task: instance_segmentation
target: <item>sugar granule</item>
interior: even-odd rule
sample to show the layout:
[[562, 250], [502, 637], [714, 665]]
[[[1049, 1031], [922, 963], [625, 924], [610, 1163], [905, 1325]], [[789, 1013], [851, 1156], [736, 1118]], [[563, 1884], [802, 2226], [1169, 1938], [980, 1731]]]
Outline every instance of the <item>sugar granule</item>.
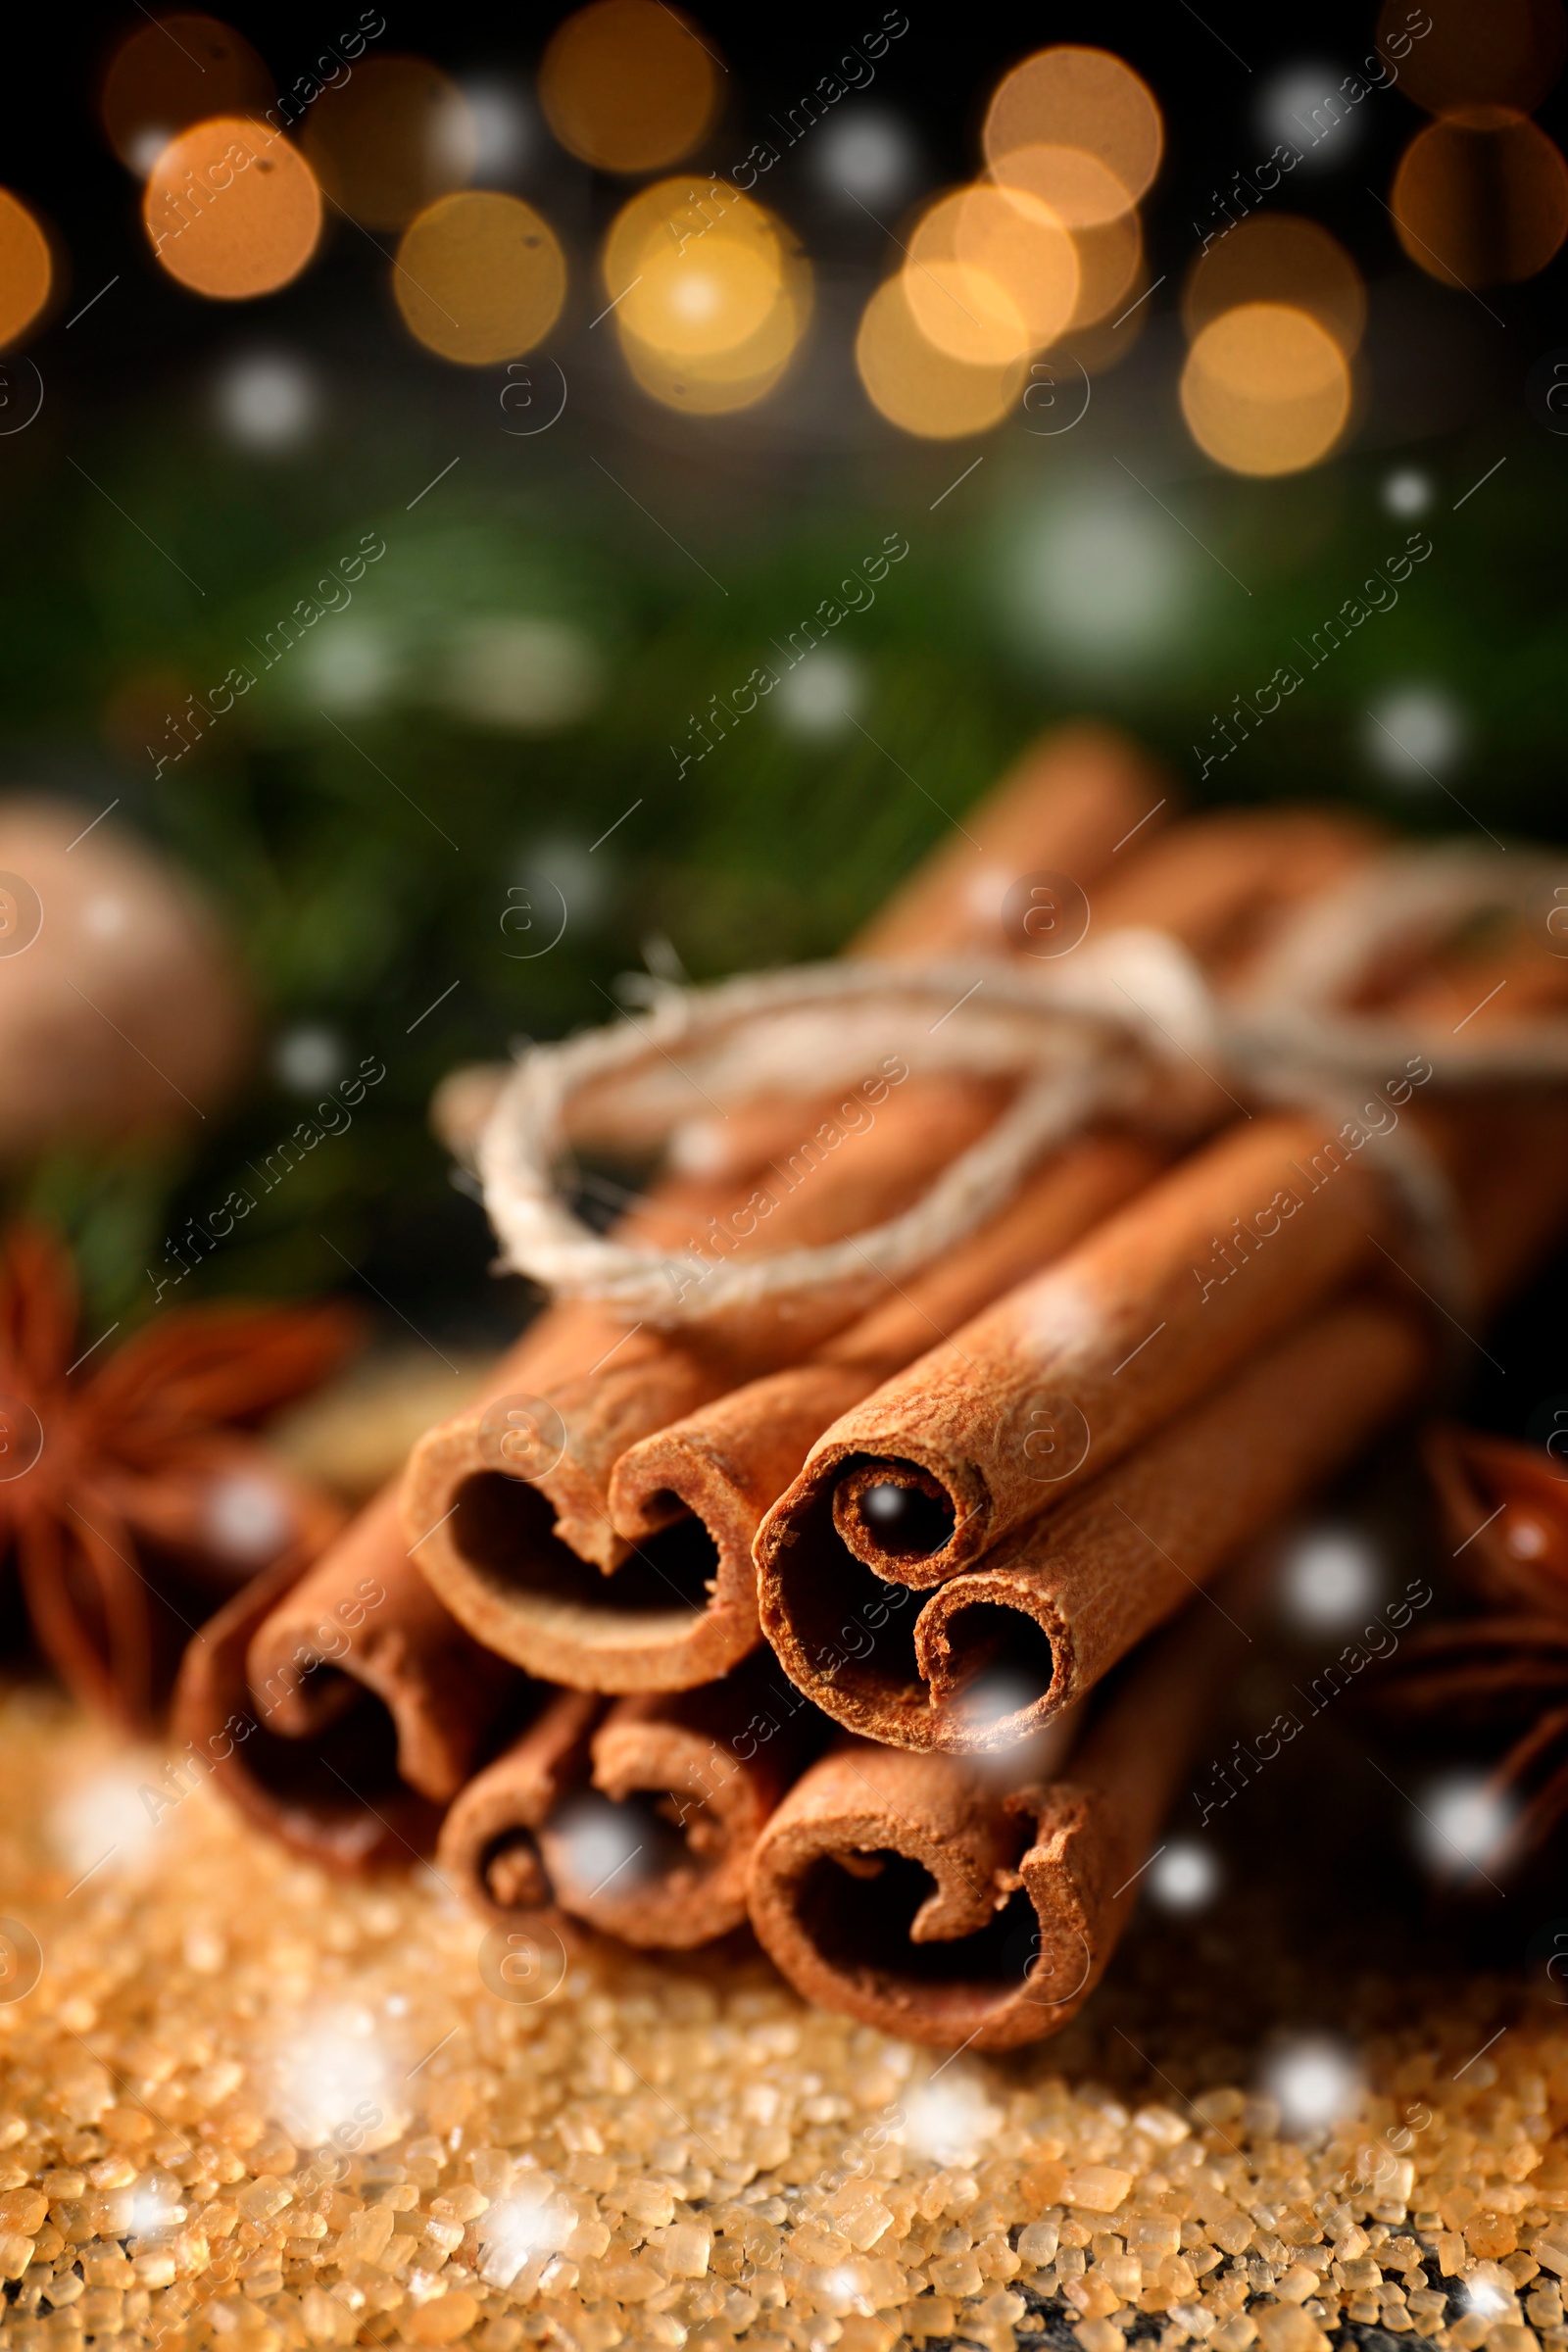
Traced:
[[[1098, 2352], [1145, 2338], [1160, 2352], [1320, 2352], [1346, 2318], [1463, 2352], [1568, 2352], [1560, 2282], [1568, 2271], [1568, 2025], [1547, 2006], [1516, 2015], [1490, 2054], [1468, 2058], [1495, 2028], [1483, 2006], [1364, 2037], [1354, 2116], [1334, 2109], [1289, 2138], [1276, 2100], [1220, 2080], [1183, 2093], [1150, 2067], [1141, 2105], [1065, 2073], [1051, 2045], [1003, 2064], [950, 2062], [804, 2005], [758, 1960], [727, 1953], [673, 1967], [610, 1952], [502, 1954], [432, 1874], [342, 1886], [272, 1847], [154, 1754], [128, 1753], [50, 1698], [23, 1690], [0, 1704], [0, 1776], [10, 1796], [0, 1843], [0, 2267], [7, 2304], [0, 2352], [75, 2352], [76, 2346], [262, 2352], [354, 2344], [688, 2352], [876, 2352], [957, 2340], [994, 2352], [1043, 2336]], [[81, 1847], [101, 1787], [119, 1790], [96, 1860]], [[126, 1786], [143, 1791], [154, 1841], [122, 1837]]]

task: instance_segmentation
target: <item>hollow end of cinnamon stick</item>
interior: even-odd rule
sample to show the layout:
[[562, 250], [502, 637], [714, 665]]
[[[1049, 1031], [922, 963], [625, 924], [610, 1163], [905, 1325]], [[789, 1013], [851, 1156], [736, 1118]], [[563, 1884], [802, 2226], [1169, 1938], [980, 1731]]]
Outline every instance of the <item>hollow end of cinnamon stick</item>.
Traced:
[[846, 1739], [800, 1778], [762, 1833], [752, 1874], [753, 1926], [777, 1965], [804, 1996], [927, 2045], [1002, 2050], [1044, 2038], [1063, 2027], [1096, 1989], [1137, 1901], [1142, 1870], [1225, 1678], [1235, 1671], [1244, 1635], [1229, 1610], [1249, 1613], [1246, 1573], [1228, 1582], [1226, 1611], [1195, 1606], [1134, 1655], [1088, 1702], [999, 1758], [911, 1753]]
[[791, 1367], [750, 1383], [636, 1446], [620, 1458], [611, 1482], [610, 1504], [617, 1529], [629, 1542], [642, 1546], [687, 1519], [705, 1530], [715, 1553], [708, 1606], [685, 1640], [665, 1646], [660, 1663], [661, 1681], [645, 1688], [687, 1689], [727, 1671], [760, 1642], [753, 1546], [762, 1514], [797, 1470], [816, 1434], [875, 1385], [875, 1370], [851, 1363], [810, 1363]]
[[760, 1658], [699, 1690], [672, 1696], [626, 1696], [608, 1708], [591, 1694], [563, 1692], [509, 1751], [475, 1779], [451, 1810], [442, 1833], [439, 1863], [485, 1915], [510, 1927], [564, 1915], [635, 1947], [692, 1951], [744, 1924], [749, 1872], [758, 1838], [788, 1782], [830, 1734], [824, 1718], [785, 1685], [771, 1659]]
[[802, 1995], [905, 2038], [939, 2047], [1009, 2048], [1056, 2030], [1086, 1997], [1104, 1961], [1095, 1946], [1093, 1906], [1078, 1884], [1077, 1851], [1090, 1828], [1088, 1804], [1054, 1792], [1047, 1841], [1034, 1837], [1028, 1800], [1010, 1803], [970, 1767], [947, 1756], [917, 1755], [849, 1740], [806, 1774], [776, 1811], [761, 1838], [753, 1870], [751, 1915], [759, 1939]]
[[603, 1712], [603, 1701], [591, 1693], [563, 1691], [543, 1694], [538, 1711], [508, 1748], [469, 1782], [445, 1815], [437, 1850], [437, 1867], [481, 1915], [503, 1926], [542, 1922], [561, 1934], [564, 1925], [539, 1842], [539, 1828], [586, 1771], [589, 1739]]
[[1422, 1328], [1402, 1313], [1352, 1296], [1299, 1325], [1072, 1495], [1004, 1538], [976, 1565], [925, 1594], [880, 1578], [839, 1548], [833, 1573], [821, 1573], [822, 1545], [833, 1542], [827, 1497], [790, 1523], [798, 1543], [783, 1543], [776, 1517], [759, 1544], [760, 1614], [765, 1634], [792, 1679], [846, 1730], [906, 1748], [968, 1754], [1001, 1749], [1073, 1703], [1279, 1513], [1301, 1496], [1418, 1391], [1427, 1351]]
[[390, 1486], [257, 1625], [248, 1647], [245, 1671], [253, 1704], [273, 1734], [300, 1742], [318, 1741], [363, 1707], [366, 1694], [383, 1707], [395, 1733], [397, 1771], [403, 1781], [437, 1804], [449, 1802], [487, 1751], [498, 1726], [518, 1697], [520, 1679], [512, 1664], [479, 1645], [453, 1618], [405, 1553], [401, 1541], [397, 1490]]
[[402, 1866], [433, 1850], [442, 1806], [411, 1786], [398, 1771], [396, 1730], [386, 1706], [368, 1690], [350, 1684], [348, 1701], [309, 1739], [285, 1739], [270, 1728], [248, 1684], [245, 1661], [256, 1631], [300, 1578], [300, 1567], [288, 1563], [242, 1590], [202, 1629], [185, 1653], [174, 1694], [172, 1731], [198, 1772], [211, 1775], [218, 1789], [249, 1819], [295, 1851], [338, 1873], [366, 1873]]
[[624, 1550], [622, 1562], [609, 1572], [584, 1558], [558, 1536], [554, 1504], [535, 1482], [491, 1466], [474, 1421], [432, 1431], [414, 1451], [404, 1487], [404, 1521], [422, 1577], [476, 1642], [540, 1679], [607, 1692], [680, 1688], [693, 1642], [699, 1644], [714, 1599], [717, 1554], [704, 1523], [687, 1513]]

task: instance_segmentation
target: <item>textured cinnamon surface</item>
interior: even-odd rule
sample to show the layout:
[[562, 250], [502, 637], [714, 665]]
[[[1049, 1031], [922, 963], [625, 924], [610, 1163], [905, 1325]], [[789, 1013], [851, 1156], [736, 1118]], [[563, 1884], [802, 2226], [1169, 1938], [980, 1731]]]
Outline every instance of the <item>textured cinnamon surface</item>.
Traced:
[[396, 1730], [399, 1773], [406, 1782], [438, 1802], [450, 1801], [487, 1751], [495, 1725], [520, 1683], [516, 1670], [473, 1642], [445, 1609], [407, 1554], [393, 1560], [392, 1542], [399, 1527], [393, 1498], [381, 1497], [361, 1516], [349, 1534], [271, 1609], [249, 1642], [245, 1671], [255, 1705], [268, 1711], [278, 1736], [309, 1742], [355, 1699], [345, 1682], [359, 1685], [385, 1707]]
[[[1256, 1119], [1200, 1150], [1094, 1230], [1056, 1264], [1016, 1287], [828, 1430], [770, 1515], [760, 1545], [765, 1570], [810, 1541], [829, 1500], [833, 1537], [878, 1575], [916, 1586], [937, 1585], [1107, 1467], [1327, 1295], [1371, 1250], [1369, 1234], [1387, 1221], [1388, 1201], [1374, 1173], [1351, 1163], [1314, 1177], [1301, 1172], [1325, 1147], [1323, 1122], [1305, 1117]], [[949, 1499], [951, 1534], [937, 1546], [904, 1550], [865, 1514], [864, 1494], [883, 1463], [925, 1470]]]
[[1138, 1641], [1181, 1607], [1245, 1544], [1358, 1449], [1370, 1433], [1417, 1395], [1429, 1352], [1421, 1326], [1393, 1308], [1353, 1303], [1334, 1307], [1255, 1361], [1062, 1507], [1026, 1526], [924, 1600], [868, 1573], [824, 1580], [806, 1546], [780, 1547], [760, 1581], [763, 1627], [792, 1678], [845, 1728], [903, 1746], [969, 1751], [1004, 1747], [1079, 1697]]
[[[550, 1435], [527, 1473], [553, 1511], [547, 1526], [529, 1499], [487, 1481], [482, 1407], [428, 1435], [412, 1456], [404, 1493], [410, 1543], [433, 1530], [420, 1547], [420, 1568], [471, 1632], [533, 1673], [616, 1691], [670, 1688], [691, 1670], [689, 1646], [707, 1598], [700, 1589], [682, 1605], [641, 1600], [646, 1572], [624, 1580], [638, 1589], [617, 1627], [617, 1602], [574, 1559], [612, 1573], [627, 1563], [631, 1544], [612, 1520], [610, 1477], [631, 1446], [694, 1412], [748, 1379], [794, 1361], [857, 1317], [862, 1302], [849, 1294], [836, 1310], [759, 1315], [749, 1331], [712, 1338], [623, 1330], [557, 1380], [537, 1379]], [[899, 891], [883, 917], [851, 945], [856, 956], [935, 956], [977, 944], [993, 954], [1013, 945], [1003, 906], [1009, 888], [1036, 868], [1066, 868], [1077, 883], [1107, 869], [1121, 840], [1167, 798], [1163, 779], [1122, 740], [1102, 729], [1065, 729], [1042, 740], [973, 814], [970, 825]], [[984, 1129], [1000, 1104], [995, 1088], [965, 1079], [906, 1079], [879, 1095], [875, 1119], [847, 1137], [832, 1158], [797, 1182], [796, 1156], [809, 1138], [784, 1127], [768, 1149], [766, 1246], [839, 1238], [898, 1212], [920, 1196], [933, 1174]], [[633, 1532], [651, 1525], [646, 1509], [633, 1512]], [[665, 1561], [653, 1570], [678, 1586]], [[698, 1642], [699, 1672], [710, 1654]]]
[[488, 1917], [510, 1927], [533, 1928], [573, 1918], [636, 1947], [689, 1950], [726, 1935], [744, 1921], [752, 1857], [761, 1830], [793, 1778], [823, 1746], [831, 1727], [785, 1680], [770, 1656], [760, 1656], [701, 1690], [673, 1695], [639, 1695], [609, 1704], [589, 1693], [560, 1692], [516, 1742], [472, 1781], [446, 1817], [437, 1856], [438, 1868]]
[[800, 1781], [764, 1830], [752, 1879], [751, 1912], [759, 1936], [798, 1990], [876, 2026], [939, 2047], [1008, 2049], [1060, 2033], [1090, 1996], [1109, 1963], [1179, 1780], [1214, 1717], [1248, 1636], [1226, 1609], [1193, 1609], [1100, 1694], [1083, 1722], [1062, 1719], [1005, 1754], [979, 1761], [845, 1740]]
[[[482, 2352], [687, 2342], [699, 2352], [892, 2352], [902, 2342], [1113, 2352], [1128, 2337], [1230, 2352], [1324, 2352], [1325, 2330], [1381, 2328], [1458, 2352], [1558, 2352], [1568, 2342], [1559, 2288], [1568, 2206], [1568, 2027], [1543, 1968], [1465, 1974], [1403, 1887], [1379, 1899], [1387, 1848], [1370, 1777], [1348, 1816], [1270, 1816], [1227, 1898], [1191, 1918], [1146, 1906], [1095, 1999], [1059, 2039], [995, 2064], [973, 2050], [956, 2061], [803, 2003], [760, 1962], [728, 1958], [721, 1970], [590, 1956], [527, 1973], [429, 1878], [333, 1885], [192, 1787], [152, 1825], [138, 1790], [166, 1785], [167, 1758], [118, 1744], [48, 1698], [22, 1692], [0, 1708], [0, 1878], [10, 1921], [0, 2030], [0, 2154], [7, 2347], [41, 2352], [102, 2340], [183, 2351], [472, 2342]], [[1347, 2093], [1315, 2126], [1283, 2114], [1291, 2063], [1322, 2066], [1325, 2037]], [[1323, 1900], [1336, 1867], [1345, 1906]]]
[[885, 1378], [1038, 1262], [1051, 1257], [1158, 1172], [1161, 1156], [1155, 1145], [1108, 1135], [1070, 1148], [1028, 1181], [1016, 1199], [977, 1233], [825, 1345], [811, 1359], [738, 1388], [629, 1449], [617, 1464], [609, 1489], [612, 1513], [627, 1540], [644, 1539], [669, 1520], [671, 1499], [691, 1512], [711, 1539], [715, 1561], [710, 1603], [682, 1641], [664, 1649], [662, 1670], [678, 1688], [726, 1669], [760, 1638], [752, 1548], [762, 1516], [797, 1474], [814, 1438]]
[[998, 953], [1006, 893], [1035, 868], [1051, 868], [1085, 888], [1106, 871], [1120, 842], [1137, 827], [1144, 842], [1154, 836], [1169, 806], [1170, 782], [1126, 736], [1097, 723], [1081, 722], [1055, 728], [1029, 748], [956, 834], [902, 885], [887, 906], [856, 936], [852, 952], [867, 958], [935, 957], [977, 946]]

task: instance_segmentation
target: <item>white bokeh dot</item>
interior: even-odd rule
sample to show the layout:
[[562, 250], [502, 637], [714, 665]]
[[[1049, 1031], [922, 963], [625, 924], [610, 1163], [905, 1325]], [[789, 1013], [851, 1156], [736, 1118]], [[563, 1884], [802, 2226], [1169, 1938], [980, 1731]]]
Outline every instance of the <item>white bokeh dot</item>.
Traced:
[[1368, 1541], [1353, 1531], [1324, 1528], [1305, 1531], [1288, 1545], [1280, 1566], [1280, 1599], [1289, 1618], [1301, 1629], [1312, 1632], [1339, 1629], [1375, 1607], [1383, 1583], [1379, 1556]]
[[1298, 61], [1279, 70], [1263, 84], [1258, 97], [1258, 122], [1263, 134], [1272, 141], [1294, 149], [1300, 161], [1291, 169], [1316, 170], [1347, 162], [1362, 136], [1358, 106], [1351, 103], [1341, 86], [1348, 77], [1343, 67], [1317, 61]]
[[1454, 1775], [1426, 1789], [1418, 1798], [1417, 1843], [1428, 1865], [1440, 1874], [1484, 1872], [1507, 1838], [1515, 1818], [1515, 1808], [1479, 1775]]
[[1216, 1858], [1208, 1847], [1195, 1840], [1180, 1840], [1169, 1843], [1151, 1865], [1147, 1874], [1149, 1897], [1161, 1907], [1180, 1914], [1206, 1907], [1218, 1891], [1222, 1876]]
[[1060, 658], [1105, 669], [1130, 667], [1180, 633], [1193, 609], [1196, 592], [1191, 563], [1179, 535], [1157, 512], [1152, 514], [1115, 494], [1075, 499], [1029, 520], [1016, 542], [1006, 583], [1008, 614], [1035, 644], [1043, 644]]
[[1326, 2131], [1357, 2109], [1363, 2090], [1361, 2072], [1352, 2052], [1344, 2044], [1326, 2035], [1312, 2034], [1299, 2036], [1276, 2052], [1266, 2070], [1265, 2088], [1278, 2106], [1285, 2132], [1308, 2137]]
[[334, 1085], [347, 1066], [348, 1049], [339, 1031], [325, 1024], [306, 1022], [291, 1027], [279, 1037], [273, 1048], [273, 1070], [279, 1082], [287, 1091], [302, 1096], [315, 1095]]
[[1413, 518], [1429, 510], [1435, 495], [1435, 487], [1430, 477], [1414, 467], [1401, 467], [1386, 476], [1381, 488], [1382, 501], [1388, 511], [1402, 517]]
[[843, 199], [847, 209], [854, 210], [857, 204], [878, 206], [899, 202], [914, 185], [920, 169], [919, 149], [912, 133], [900, 118], [883, 108], [861, 105], [837, 115], [818, 131], [811, 154], [811, 172], [821, 188]]
[[283, 352], [255, 352], [236, 357], [220, 372], [215, 390], [215, 412], [220, 427], [231, 441], [257, 454], [276, 454], [295, 449], [308, 439], [319, 417], [320, 397], [315, 372], [299, 358]]
[[492, 184], [512, 179], [528, 161], [534, 144], [534, 124], [529, 109], [519, 92], [499, 79], [479, 78], [462, 84], [462, 94], [466, 104], [473, 157], [470, 177], [477, 184]]
[[781, 677], [769, 700], [778, 724], [789, 734], [811, 739], [826, 739], [849, 732], [866, 702], [867, 682], [862, 664], [849, 654], [833, 648], [817, 647], [805, 660]]
[[1392, 781], [1421, 789], [1443, 780], [1459, 762], [1467, 740], [1464, 716], [1457, 703], [1442, 687], [1413, 683], [1384, 694], [1369, 708], [1363, 742], [1369, 761]]

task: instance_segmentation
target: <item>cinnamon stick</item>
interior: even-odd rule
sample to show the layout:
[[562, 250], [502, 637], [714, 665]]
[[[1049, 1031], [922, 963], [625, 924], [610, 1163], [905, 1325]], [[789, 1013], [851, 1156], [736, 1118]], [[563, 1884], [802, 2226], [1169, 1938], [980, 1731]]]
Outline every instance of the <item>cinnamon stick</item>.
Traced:
[[635, 1946], [686, 1950], [712, 1940], [745, 1921], [748, 1875], [757, 1840], [783, 1791], [829, 1736], [827, 1722], [793, 1690], [770, 1660], [751, 1660], [733, 1675], [672, 1698], [627, 1697], [608, 1709], [586, 1693], [564, 1692], [519, 1740], [468, 1786], [446, 1818], [438, 1864], [486, 1916], [508, 1927], [568, 1915]]
[[[423, 1573], [477, 1638], [538, 1674], [624, 1689], [624, 1669], [601, 1664], [606, 1653], [682, 1647], [705, 1611], [716, 1554], [699, 1524], [688, 1519], [632, 1544], [612, 1525], [608, 1489], [616, 1461], [638, 1441], [830, 1338], [834, 1323], [797, 1311], [792, 1322], [759, 1317], [757, 1330], [725, 1344], [645, 1330], [612, 1338], [556, 1384], [533, 1383], [549, 1441], [500, 1476], [488, 1441], [494, 1398], [427, 1435], [412, 1457], [404, 1491], [406, 1526]], [[999, 947], [998, 889], [1024, 871], [1074, 866], [1077, 880], [1107, 864], [1126, 832], [1156, 813], [1166, 796], [1138, 756], [1102, 730], [1075, 730], [1046, 740], [976, 812], [967, 829], [983, 850], [949, 846], [851, 952], [940, 954], [976, 938]], [[835, 1238], [907, 1205], [924, 1191], [932, 1175], [989, 1124], [999, 1097], [972, 1081], [908, 1080], [879, 1107], [876, 1122], [804, 1185], [771, 1186], [770, 1245]], [[853, 1320], [856, 1302], [847, 1299], [836, 1320]], [[642, 1676], [642, 1687], [660, 1687], [663, 1674]]]
[[804, 1362], [741, 1386], [627, 1450], [617, 1464], [609, 1487], [612, 1517], [627, 1541], [645, 1540], [684, 1511], [708, 1533], [715, 1559], [705, 1608], [657, 1645], [630, 1638], [561, 1652], [561, 1670], [604, 1690], [684, 1689], [727, 1669], [760, 1640], [752, 1546], [764, 1512], [797, 1472], [819, 1432], [905, 1364], [937, 1333], [952, 1328], [1039, 1263], [1048, 1261], [1158, 1173], [1162, 1157], [1155, 1144], [1109, 1133], [1072, 1147], [1035, 1174], [997, 1218]]
[[1322, 1121], [1300, 1116], [1258, 1119], [1211, 1144], [1163, 1176], [1041, 1274], [1017, 1287], [832, 1426], [765, 1519], [757, 1543], [765, 1617], [771, 1626], [794, 1593], [831, 1572], [844, 1547], [880, 1577], [919, 1587], [939, 1584], [1106, 1468], [1348, 1278], [1388, 1212], [1379, 1180], [1362, 1164], [1325, 1156]]
[[248, 1644], [245, 1672], [252, 1699], [279, 1738], [316, 1742], [364, 1691], [382, 1703], [395, 1730], [397, 1769], [403, 1781], [437, 1804], [449, 1803], [482, 1759], [505, 1710], [515, 1701], [520, 1679], [514, 1668], [474, 1642], [446, 1611], [406, 1553], [390, 1565], [391, 1540], [398, 1524], [395, 1497], [382, 1496], [265, 1618]]
[[386, 1707], [360, 1684], [343, 1686], [344, 1705], [326, 1715], [312, 1740], [283, 1739], [270, 1729], [248, 1685], [245, 1661], [252, 1640], [270, 1611], [287, 1595], [301, 1573], [298, 1563], [286, 1563], [244, 1588], [203, 1628], [184, 1653], [172, 1704], [173, 1735], [184, 1750], [172, 1781], [171, 1802], [206, 1775], [249, 1818], [292, 1849], [338, 1871], [363, 1871], [402, 1865], [431, 1851], [443, 1808], [404, 1780], [397, 1770], [396, 1732]]
[[1384, 829], [1342, 809], [1265, 808], [1197, 815], [1152, 839], [1140, 833], [1141, 853], [1105, 878], [1094, 899], [1095, 936], [1133, 925], [1157, 929], [1181, 941], [1222, 989], [1240, 983], [1287, 911], [1322, 895], [1361, 865], [1388, 839]]
[[751, 1917], [760, 1940], [802, 1995], [900, 2038], [947, 2048], [1009, 2049], [1058, 2032], [1094, 1993], [1138, 1898], [1140, 1873], [1240, 1644], [1220, 1612], [1198, 1606], [1142, 1651], [1102, 1691], [1077, 1749], [1064, 1760], [1041, 1758], [1034, 1740], [1004, 1761], [916, 1752], [847, 1739], [800, 1780], [762, 1832], [752, 1875]]
[[[187, 1659], [177, 1698], [179, 1736], [204, 1754], [212, 1741], [224, 1749], [218, 1784], [250, 1815], [293, 1846], [338, 1869], [378, 1868], [431, 1846], [443, 1809], [492, 1751], [507, 1722], [533, 1704], [525, 1676], [464, 1630], [417, 1570], [417, 1544], [404, 1533], [397, 1482], [371, 1500], [309, 1569], [310, 1548], [291, 1553], [291, 1573], [258, 1586], [216, 1624]], [[527, 1330], [493, 1377], [503, 1387], [549, 1384], [615, 1346], [623, 1328], [586, 1305], [552, 1307]], [[720, 1179], [674, 1177], [635, 1210], [637, 1229], [670, 1241], [685, 1233], [693, 1216], [732, 1198], [733, 1172]], [[499, 1461], [521, 1433], [503, 1421], [493, 1434]], [[229, 1717], [257, 1726], [254, 1740], [223, 1731]], [[753, 1120], [752, 1149], [765, 1144], [769, 1130]]]
[[899, 1746], [967, 1751], [1004, 1748], [1082, 1696], [1127, 1651], [1209, 1580], [1247, 1540], [1311, 1488], [1417, 1392], [1430, 1345], [1420, 1322], [1391, 1306], [1355, 1301], [1331, 1307], [1262, 1354], [1071, 1498], [995, 1544], [975, 1569], [950, 1577], [916, 1613], [907, 1584], [880, 1578], [843, 1556], [839, 1574], [823, 1576], [819, 1559], [774, 1545], [760, 1586], [763, 1629], [792, 1680], [846, 1728]]
[[[722, 1669], [758, 1637], [752, 1547], [762, 1512], [797, 1474], [814, 1438], [929, 1345], [1086, 1233], [1156, 1174], [1155, 1149], [1101, 1140], [1042, 1170], [993, 1224], [801, 1364], [735, 1390], [623, 1453], [611, 1480], [611, 1517], [628, 1540], [650, 1536], [683, 1504], [707, 1529], [716, 1555], [709, 1607], [684, 1635], [657, 1648], [631, 1643], [561, 1660], [557, 1669], [577, 1680], [586, 1672], [600, 1689], [670, 1688]], [[1369, 854], [1373, 830], [1331, 813], [1264, 811], [1190, 819], [1131, 858], [1096, 894], [1096, 915], [1106, 927], [1159, 921], [1194, 954], [1226, 969], [1243, 966], [1286, 906], [1340, 880]], [[1364, 1205], [1351, 1186], [1348, 1209]]]

